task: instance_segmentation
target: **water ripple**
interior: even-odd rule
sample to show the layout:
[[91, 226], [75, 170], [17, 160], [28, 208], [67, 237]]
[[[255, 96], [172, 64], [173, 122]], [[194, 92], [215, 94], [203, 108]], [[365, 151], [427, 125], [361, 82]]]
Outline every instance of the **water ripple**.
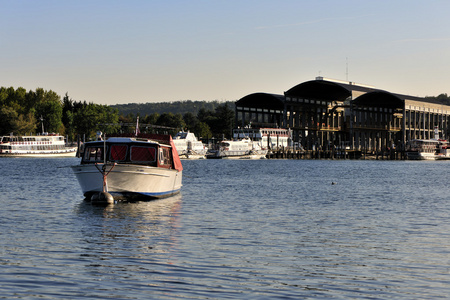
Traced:
[[0, 249], [1, 276], [0, 298], [89, 299], [138, 299], [147, 298], [170, 299], [352, 299], [441, 299], [450, 294], [450, 226], [447, 221], [450, 210], [446, 177], [449, 162], [315, 161], [262, 160], [258, 161], [184, 161], [183, 193], [179, 196], [152, 202], [124, 203], [106, 207], [96, 207], [84, 202], [75, 178], [67, 166], [77, 163], [77, 159], [0, 159], [0, 168], [11, 172], [1, 174]]

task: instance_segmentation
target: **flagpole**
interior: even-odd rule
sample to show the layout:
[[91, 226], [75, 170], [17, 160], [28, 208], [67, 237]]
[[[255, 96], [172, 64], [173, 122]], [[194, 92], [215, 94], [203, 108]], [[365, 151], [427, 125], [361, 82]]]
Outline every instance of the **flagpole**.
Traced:
[[140, 132], [139, 129], [139, 116], [137, 116], [137, 120], [135, 132], [135, 136], [137, 137]]

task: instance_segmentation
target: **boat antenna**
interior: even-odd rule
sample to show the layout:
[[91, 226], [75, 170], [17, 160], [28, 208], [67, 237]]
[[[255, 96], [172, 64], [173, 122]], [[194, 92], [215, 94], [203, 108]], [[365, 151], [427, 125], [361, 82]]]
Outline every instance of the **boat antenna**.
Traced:
[[104, 166], [106, 166], [106, 133], [103, 134], [104, 143], [104, 147], [103, 151], [104, 155]]

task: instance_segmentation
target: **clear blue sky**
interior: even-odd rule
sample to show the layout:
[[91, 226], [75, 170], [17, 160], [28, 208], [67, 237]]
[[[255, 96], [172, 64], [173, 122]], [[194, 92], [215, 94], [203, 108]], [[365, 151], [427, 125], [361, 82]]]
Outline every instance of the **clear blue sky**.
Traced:
[[184, 100], [225, 100], [234, 101], [255, 92], [281, 93], [300, 83], [320, 76], [366, 84], [393, 92], [421, 96], [435, 96], [442, 93], [450, 93], [450, 1], [422, 0], [387, 1], [377, 0], [332, 1], [272, 0], [249, 1], [245, 0], [126, 1], [80, 0], [0, 0], [0, 86], [34, 90], [39, 87], [54, 91], [63, 97], [66, 91], [73, 100], [93, 102], [98, 104], [137, 103]]

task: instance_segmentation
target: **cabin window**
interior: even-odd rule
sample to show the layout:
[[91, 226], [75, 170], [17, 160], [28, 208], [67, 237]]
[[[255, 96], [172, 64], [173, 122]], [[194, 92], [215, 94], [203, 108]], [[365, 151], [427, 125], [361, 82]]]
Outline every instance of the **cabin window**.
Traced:
[[131, 146], [131, 161], [136, 162], [154, 162], [156, 158], [156, 149], [153, 147]]
[[172, 164], [170, 149], [171, 148], [163, 148], [163, 147], [159, 149], [159, 164], [164, 167], [166, 168], [170, 168]]
[[164, 159], [163, 150], [161, 147], [159, 150], [159, 162], [162, 166], [164, 163]]
[[110, 151], [110, 160], [113, 161], [124, 161], [126, 160], [127, 148], [129, 148], [125, 145], [112, 145]]
[[103, 147], [87, 147], [86, 151], [85, 149], [84, 160], [87, 161], [103, 161], [104, 159], [103, 151]]

